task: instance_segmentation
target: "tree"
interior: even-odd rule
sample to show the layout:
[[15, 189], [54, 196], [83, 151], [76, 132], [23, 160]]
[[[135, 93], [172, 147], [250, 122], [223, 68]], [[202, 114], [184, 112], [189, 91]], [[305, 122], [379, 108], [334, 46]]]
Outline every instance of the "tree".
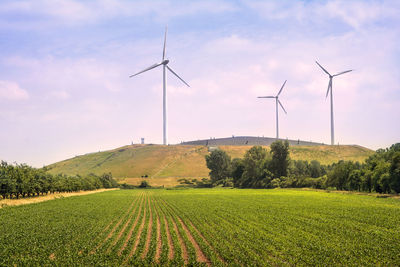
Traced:
[[218, 149], [213, 151], [208, 155], [205, 156], [207, 166], [210, 170], [209, 174], [212, 182], [213, 184], [217, 184], [230, 176], [231, 168], [231, 159], [229, 155], [224, 151]]
[[270, 147], [271, 149], [272, 159], [270, 165], [270, 169], [272, 173], [273, 173], [275, 178], [279, 178], [282, 176], [287, 176], [288, 172], [289, 160], [289, 144], [287, 140], [283, 142], [279, 140], [272, 143]]
[[233, 183], [235, 187], [238, 187], [244, 171], [244, 164], [242, 159], [238, 158], [234, 158], [232, 161], [231, 166], [231, 176], [233, 179]]
[[361, 170], [355, 169], [357, 170], [352, 170], [349, 175], [348, 179], [347, 188], [354, 191], [355, 190], [360, 191], [362, 173]]
[[361, 178], [361, 187], [362, 191], [371, 192], [372, 190], [372, 171], [368, 170], [364, 170], [364, 174]]
[[145, 180], [142, 180], [139, 186], [139, 188], [145, 188], [150, 187], [149, 183]]
[[295, 176], [296, 177], [305, 177], [309, 176], [309, 165], [307, 161], [301, 160], [295, 160], [290, 162], [290, 174]]
[[359, 178], [359, 173], [355, 172], [355, 171], [360, 169], [360, 163], [355, 163], [351, 161], [345, 161], [341, 160], [332, 166], [332, 171], [328, 172], [327, 179], [327, 186], [335, 187], [339, 190], [350, 190], [357, 189], [360, 182], [361, 182], [361, 178]]
[[8, 165], [5, 161], [2, 161], [0, 165], [0, 193], [3, 198], [4, 199], [11, 196], [15, 191], [16, 187], [15, 181], [16, 180], [12, 179], [11, 172], [13, 170], [13, 166], [12, 165]]
[[254, 146], [249, 150], [247, 151], [244, 157], [243, 162], [244, 168], [242, 176], [237, 185], [242, 188], [271, 188], [272, 173], [267, 168], [269, 162], [267, 156], [267, 150], [260, 146]]
[[328, 177], [327, 181], [327, 185], [330, 187], [336, 187], [336, 189], [341, 190], [342, 190], [346, 180], [346, 175], [344, 169], [344, 161], [342, 160], [335, 164], [333, 164], [333, 169], [329, 172], [328, 173], [327, 177]]
[[107, 173], [104, 173], [104, 174], [100, 176], [100, 180], [104, 188], [110, 188], [118, 186], [118, 184], [113, 178], [111, 172]]
[[389, 190], [388, 185], [388, 181], [389, 177], [387, 174], [389, 173], [390, 167], [390, 163], [386, 161], [382, 158], [375, 163], [375, 166], [372, 173], [372, 186], [375, 191], [379, 193], [385, 193]]
[[[400, 148], [399, 151], [394, 153], [390, 163], [390, 186], [393, 191], [397, 193], [400, 193]], [[399, 145], [400, 145], [400, 143], [396, 144]]]
[[326, 174], [326, 171], [323, 166], [321, 166], [320, 162], [316, 160], [312, 160], [309, 165], [309, 173], [312, 178], [317, 178], [322, 176]]

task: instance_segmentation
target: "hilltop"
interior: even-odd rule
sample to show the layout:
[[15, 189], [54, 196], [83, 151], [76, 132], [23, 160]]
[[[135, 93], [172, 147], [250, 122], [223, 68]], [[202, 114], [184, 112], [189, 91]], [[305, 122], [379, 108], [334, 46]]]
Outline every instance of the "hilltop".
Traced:
[[[277, 138], [265, 137], [243, 136], [233, 136], [226, 138], [213, 138], [201, 140], [191, 141], [180, 143], [183, 145], [193, 145], [214, 146], [252, 146], [257, 145], [268, 146], [278, 139]], [[325, 145], [322, 143], [315, 142], [309, 141], [305, 141], [298, 139], [299, 140], [283, 139], [279, 139], [280, 140], [289, 142], [290, 146], [316, 146]]]
[[[129, 183], [135, 184], [143, 179], [140, 177], [147, 175], [151, 185], [163, 185], [167, 186], [176, 185], [179, 178], [202, 178], [208, 176], [209, 171], [206, 166], [205, 157], [209, 152], [209, 147], [202, 145], [129, 145], [108, 151], [92, 153], [79, 156], [52, 164], [47, 167], [49, 172], [53, 174], [62, 173], [70, 175], [80, 174], [84, 175], [90, 173], [101, 174], [105, 172], [111, 172], [120, 182], [125, 181]], [[290, 156], [292, 159], [313, 160], [317, 160], [324, 164], [329, 164], [341, 160], [350, 160], [362, 162], [374, 152], [372, 150], [358, 146], [352, 145], [335, 146], [317, 145], [310, 146], [290, 146]], [[232, 158], [239, 157], [243, 157], [246, 151], [252, 147], [248, 145], [223, 145], [218, 148], [226, 151]]]

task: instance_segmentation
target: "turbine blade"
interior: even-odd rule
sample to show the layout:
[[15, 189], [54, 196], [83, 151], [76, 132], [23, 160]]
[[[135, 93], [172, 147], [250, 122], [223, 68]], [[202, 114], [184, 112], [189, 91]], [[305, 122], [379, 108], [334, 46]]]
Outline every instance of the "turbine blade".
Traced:
[[353, 70], [349, 70], [345, 71], [338, 73], [332, 76], [335, 76], [333, 77], [337, 76], [347, 73], [352, 71]]
[[286, 115], [287, 113], [281, 102], [280, 102], [278, 98], [278, 102], [281, 107], [285, 113]]
[[328, 85], [327, 93], [326, 94], [326, 99], [328, 96], [329, 90], [331, 90], [332, 84], [332, 78], [330, 78]]
[[157, 67], [161, 65], [162, 65], [162, 63], [158, 63], [156, 64], [155, 64], [139, 72], [129, 76], [130, 78], [140, 74], [147, 71]]
[[260, 96], [257, 98], [277, 98], [274, 96]]
[[287, 81], [286, 79], [282, 86], [280, 90], [277, 95], [277, 98], [279, 96], [283, 89]]
[[327, 74], [330, 76], [330, 73], [324, 68], [316, 61], [315, 61], [318, 66]]
[[186, 85], [189, 87], [191, 86], [187, 83], [180, 77], [167, 65], [166, 66], [168, 69], [170, 71], [179, 79]]
[[167, 32], [167, 26], [166, 26], [164, 39], [163, 54], [162, 60], [166, 59], [165, 58], [166, 52], [166, 46]]

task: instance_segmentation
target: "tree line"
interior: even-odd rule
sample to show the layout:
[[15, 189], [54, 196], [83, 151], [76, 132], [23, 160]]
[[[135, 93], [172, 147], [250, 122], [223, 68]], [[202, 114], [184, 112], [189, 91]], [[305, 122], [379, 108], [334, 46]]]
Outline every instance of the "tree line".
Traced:
[[40, 169], [34, 168], [25, 164], [9, 164], [3, 160], [0, 165], [0, 195], [3, 199], [8, 198], [21, 198], [42, 195], [57, 192], [73, 192], [83, 190], [93, 190], [101, 188], [109, 188], [118, 187], [118, 183], [112, 177], [111, 173], [105, 173], [99, 176], [94, 174], [90, 174], [83, 176], [78, 175], [74, 176], [69, 176], [62, 174], [53, 175], [47, 172], [45, 168]]
[[207, 167], [210, 169], [210, 185], [214, 186], [218, 185], [227, 186], [231, 186], [239, 188], [288, 188], [309, 187], [322, 189], [333, 188], [331, 189], [385, 193], [400, 193], [400, 143], [394, 144], [390, 148], [378, 150], [363, 163], [342, 160], [336, 163], [328, 165], [323, 165], [319, 162], [315, 160], [310, 162], [301, 160], [291, 160], [289, 156], [289, 143], [286, 141], [276, 141], [270, 145], [270, 152], [260, 146], [255, 146], [249, 149], [245, 154], [243, 158], [236, 158], [232, 159], [225, 151], [221, 150], [212, 151], [206, 158]]

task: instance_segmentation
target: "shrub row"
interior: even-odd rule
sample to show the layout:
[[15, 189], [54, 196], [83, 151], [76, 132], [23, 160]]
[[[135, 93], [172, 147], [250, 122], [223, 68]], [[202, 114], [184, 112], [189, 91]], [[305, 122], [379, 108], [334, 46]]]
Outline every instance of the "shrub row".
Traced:
[[271, 151], [269, 154], [266, 149], [260, 146], [255, 146], [248, 150], [243, 158], [236, 158], [232, 160], [226, 152], [221, 150], [216, 150], [206, 157], [207, 166], [210, 170], [210, 176], [212, 185], [232, 186], [240, 188], [271, 188], [280, 187], [284, 188], [295, 187], [332, 188], [339, 190], [361, 191], [383, 193], [400, 193], [400, 143], [394, 144], [390, 148], [378, 150], [363, 163], [342, 160], [336, 163], [329, 165], [321, 165], [320, 162], [314, 160], [310, 162], [299, 160], [290, 160], [289, 153], [289, 145], [287, 142], [277, 141], [271, 145]]
[[13, 165], [6, 162], [2, 161], [0, 165], [0, 195], [3, 199], [8, 198], [15, 198], [26, 197], [57, 192], [71, 192], [83, 190], [93, 190], [101, 188], [109, 188], [118, 187], [118, 183], [113, 179], [111, 173], [106, 173], [102, 175], [98, 176], [94, 174], [90, 174], [85, 176], [75, 175], [77, 176], [69, 176], [61, 174], [53, 175], [46, 172], [46, 169], [37, 169], [24, 164], [17, 164]]

